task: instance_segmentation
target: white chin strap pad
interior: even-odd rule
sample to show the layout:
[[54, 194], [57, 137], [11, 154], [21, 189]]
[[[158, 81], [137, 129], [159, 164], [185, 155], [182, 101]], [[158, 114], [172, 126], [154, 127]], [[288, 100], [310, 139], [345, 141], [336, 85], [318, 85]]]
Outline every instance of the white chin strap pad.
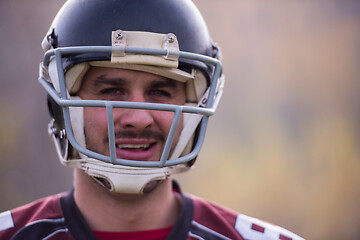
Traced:
[[[149, 183], [156, 181], [161, 182], [165, 180], [171, 173], [170, 168], [147, 168], [129, 167], [117, 165], [108, 164], [94, 159], [87, 159], [86, 163], [83, 164], [82, 167], [89, 176], [91, 176], [101, 184], [108, 188], [111, 191], [128, 194], [141, 194], [146, 192], [146, 188]], [[104, 180], [109, 184], [104, 184], [103, 180]]]

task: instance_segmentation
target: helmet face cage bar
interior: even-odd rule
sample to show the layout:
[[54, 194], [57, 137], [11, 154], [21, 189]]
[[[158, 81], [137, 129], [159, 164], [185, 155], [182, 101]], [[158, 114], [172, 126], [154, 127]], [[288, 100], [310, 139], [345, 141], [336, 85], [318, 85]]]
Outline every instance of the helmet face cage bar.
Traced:
[[[44, 67], [48, 67], [51, 59], [55, 56], [57, 70], [60, 90], [60, 96], [52, 86], [42, 77], [39, 78], [39, 82], [45, 89], [50, 96], [63, 110], [63, 114], [66, 133], [69, 141], [73, 147], [81, 153], [89, 157], [111, 164], [138, 167], [167, 167], [188, 162], [197, 156], [201, 148], [204, 139], [209, 116], [214, 114], [222, 93], [222, 89], [217, 94], [216, 89], [221, 71], [221, 62], [217, 59], [208, 56], [186, 52], [179, 51], [179, 58], [183, 58], [190, 59], [206, 63], [215, 67], [205, 106], [198, 106], [200, 107], [154, 103], [119, 101], [91, 100], [75, 100], [69, 99], [66, 88], [64, 72], [61, 59], [63, 55], [85, 53], [110, 52], [114, 49], [110, 46], [85, 46], [81, 47], [70, 47], [53, 49], [46, 52], [42, 63]], [[138, 109], [168, 111], [174, 112], [173, 122], [169, 131], [161, 157], [159, 161], [142, 161], [122, 159], [116, 158], [116, 151], [113, 114], [113, 108]], [[108, 135], [110, 156], [103, 155], [87, 149], [80, 145], [75, 138], [73, 132], [71, 125], [69, 107], [102, 107], [106, 108], [108, 128]], [[180, 121], [182, 113], [190, 113], [203, 115], [199, 128], [199, 135], [195, 146], [189, 154], [175, 159], [168, 159], [175, 133]], [[125, 53], [167, 56], [167, 50], [131, 47], [125, 47]]]

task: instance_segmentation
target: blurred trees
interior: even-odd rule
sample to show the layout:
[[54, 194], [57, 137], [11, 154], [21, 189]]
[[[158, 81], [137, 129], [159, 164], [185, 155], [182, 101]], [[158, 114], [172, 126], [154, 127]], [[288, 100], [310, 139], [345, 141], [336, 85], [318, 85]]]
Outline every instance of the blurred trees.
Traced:
[[[213, 38], [222, 47], [224, 68], [227, 79], [223, 98], [216, 114], [210, 121], [206, 142], [193, 170], [177, 177], [183, 184], [184, 190], [226, 205], [243, 213], [281, 225], [309, 239], [359, 239], [360, 208], [358, 204], [360, 197], [359, 121], [360, 59], [360, 2], [349, 0], [344, 1], [328, 0], [303, 1], [229, 0], [223, 1], [195, 0], [206, 20]], [[69, 189], [71, 185], [71, 170], [63, 168], [58, 161], [46, 130], [48, 119], [45, 101], [46, 95], [37, 82], [38, 65], [42, 58], [41, 41], [49, 26], [52, 18], [64, 1], [20, 0], [15, 1], [5, 0], [0, 2], [0, 41], [1, 45], [0, 118], [0, 211], [20, 205], [46, 195]]]

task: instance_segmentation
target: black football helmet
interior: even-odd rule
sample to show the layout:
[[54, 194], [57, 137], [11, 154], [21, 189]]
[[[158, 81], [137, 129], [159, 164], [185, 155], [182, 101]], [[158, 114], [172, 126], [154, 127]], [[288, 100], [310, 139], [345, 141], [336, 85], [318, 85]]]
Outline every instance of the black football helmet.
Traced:
[[[189, 169], [193, 164], [204, 140], [208, 118], [213, 115], [221, 97], [224, 81], [220, 59], [220, 48], [213, 43], [204, 20], [195, 5], [189, 0], [154, 0], [150, 1], [136, 0], [68, 0], [57, 14], [41, 45], [46, 52], [40, 66], [39, 82], [47, 90], [49, 109], [52, 119], [49, 125], [49, 133], [53, 138], [59, 158], [64, 165], [83, 169], [96, 180], [113, 191], [124, 193], [143, 193], [148, 191], [148, 184], [163, 181], [171, 174]], [[81, 86], [82, 79], [88, 69], [94, 66], [120, 68], [142, 71], [155, 74], [186, 83], [187, 104], [183, 106], [152, 103], [144, 103], [117, 101], [83, 100], [76, 95]], [[113, 108], [129, 108], [168, 111], [174, 112], [173, 124], [167, 137], [163, 153], [159, 161], [139, 161], [117, 158], [115, 151], [113, 118], [112, 113]], [[87, 149], [84, 134], [83, 107], [103, 107], [107, 109], [109, 147], [110, 157]], [[182, 131], [174, 149], [170, 150], [177, 126], [183, 115]]]

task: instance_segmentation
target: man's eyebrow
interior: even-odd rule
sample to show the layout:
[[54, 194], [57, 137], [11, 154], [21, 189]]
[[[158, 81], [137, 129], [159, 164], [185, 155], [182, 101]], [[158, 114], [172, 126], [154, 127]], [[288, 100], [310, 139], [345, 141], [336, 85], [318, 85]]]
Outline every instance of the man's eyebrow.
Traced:
[[101, 75], [95, 79], [94, 84], [95, 86], [106, 85], [115, 85], [113, 86], [120, 85], [125, 85], [127, 81], [121, 78], [112, 78], [108, 77], [104, 74], [102, 75]]
[[[132, 80], [129, 80], [117, 77], [113, 78], [109, 77], [105, 74], [104, 74], [97, 77], [94, 82], [94, 86], [108, 85], [117, 86], [123, 86], [130, 83], [128, 82]], [[148, 87], [153, 88], [169, 88], [175, 90], [179, 89], [177, 83], [176, 85], [176, 80], [174, 80], [167, 78], [163, 78], [165, 79], [153, 79], [148, 81]]]
[[178, 84], [177, 86], [176, 81], [168, 78], [160, 80], [155, 80], [150, 83], [149, 86], [149, 87], [156, 88], [170, 88], [174, 90], [177, 90], [178, 88]]

